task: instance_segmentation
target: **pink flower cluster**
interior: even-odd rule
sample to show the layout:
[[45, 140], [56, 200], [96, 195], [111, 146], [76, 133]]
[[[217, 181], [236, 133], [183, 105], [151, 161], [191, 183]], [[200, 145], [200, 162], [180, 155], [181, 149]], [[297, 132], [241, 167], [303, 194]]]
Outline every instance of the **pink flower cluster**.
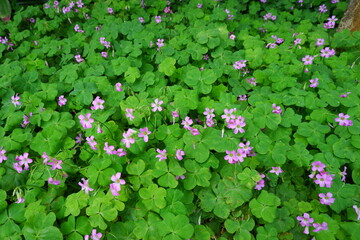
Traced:
[[102, 236], [102, 233], [97, 233], [96, 229], [93, 229], [92, 232], [91, 236], [87, 235], [84, 236], [84, 240], [89, 240], [89, 238], [90, 236], [90, 239], [95, 240], [100, 240]]
[[189, 130], [191, 134], [195, 136], [200, 134], [199, 130], [195, 128], [192, 128], [191, 125], [193, 124], [193, 120], [187, 116], [186, 116], [184, 120], [183, 119], [181, 125], [185, 126], [182, 128]]
[[112, 45], [111, 44], [110, 42], [105, 40], [105, 37], [100, 37], [100, 43], [107, 48], [108, 48]]
[[263, 16], [264, 21], [265, 20], [269, 20], [269, 19], [273, 21], [275, 21], [277, 17], [278, 16], [276, 16], [271, 13], [267, 13], [267, 14]]
[[221, 119], [225, 119], [228, 128], [233, 129], [234, 129], [234, 133], [236, 134], [240, 132], [240, 133], [244, 133], [246, 131], [242, 128], [246, 126], [245, 120], [246, 119], [241, 116], [236, 116], [232, 113], [236, 111], [236, 108], [232, 108], [234, 109], [224, 109], [224, 113], [221, 117], [223, 118]]
[[320, 56], [323, 57], [328, 58], [335, 55], [336, 53], [334, 49], [329, 49], [331, 48], [327, 47], [323, 49], [322, 48]]
[[311, 226], [315, 228], [313, 231], [314, 232], [318, 232], [323, 230], [327, 230], [328, 229], [328, 225], [326, 222], [320, 223], [322, 224], [317, 223], [313, 223], [314, 221], [314, 219], [310, 217], [311, 216], [307, 213], [304, 213], [303, 216], [297, 216], [297, 219], [302, 227], [305, 227], [304, 232], [305, 234], [309, 234], [309, 227], [311, 227]]
[[352, 120], [349, 120], [350, 116], [346, 114], [346, 116], [344, 113], [340, 113], [338, 116], [338, 118], [335, 118], [335, 121], [339, 123], [339, 125], [344, 126], [352, 126], [353, 124]]
[[226, 9], [225, 8], [225, 12], [228, 14], [227, 19], [228, 20], [232, 20], [234, 16], [235, 15], [231, 15], [230, 12], [230, 10]]
[[[321, 161], [317, 161], [312, 163], [312, 172], [309, 176], [310, 178], [314, 178], [314, 176], [317, 178], [313, 181], [321, 187], [325, 187], [330, 188], [333, 182], [334, 176], [336, 175], [325, 172], [325, 163], [324, 165]], [[314, 175], [316, 174], [316, 176]]]
[[208, 127], [212, 127], [214, 126], [214, 122], [213, 118], [215, 117], [214, 110], [215, 109], [206, 108], [204, 112], [203, 113], [206, 117], [206, 124]]
[[157, 47], [158, 45], [157, 51], [160, 51], [161, 47], [165, 46], [164, 45], [164, 39], [157, 39], [157, 43], [156, 41]]
[[234, 69], [239, 70], [237, 69], [241, 69], [247, 66], [246, 65], [247, 60], [239, 60], [241, 61], [236, 61], [233, 65]]
[[339, 20], [335, 17], [337, 16], [332, 16], [333, 17], [326, 19], [329, 21], [325, 23], [324, 23], [323, 27], [326, 29], [330, 29], [335, 28], [336, 21]]
[[228, 154], [223, 158], [231, 164], [233, 164], [237, 162], [243, 162], [245, 157], [252, 156], [254, 156], [252, 151], [253, 147], [250, 146], [250, 141], [248, 141], [244, 144], [245, 143], [240, 143], [238, 146], [240, 147], [236, 150], [226, 150], [226, 154]]

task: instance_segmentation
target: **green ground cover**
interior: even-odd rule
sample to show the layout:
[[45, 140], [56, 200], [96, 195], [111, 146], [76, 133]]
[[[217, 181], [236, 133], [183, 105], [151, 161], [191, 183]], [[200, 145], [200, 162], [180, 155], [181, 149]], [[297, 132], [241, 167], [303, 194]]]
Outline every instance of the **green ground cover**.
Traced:
[[360, 32], [336, 31], [336, 27], [347, 6], [347, 1], [326, 0], [301, 1], [213, 0], [145, 0], [142, 8], [142, 1], [79, 1], [50, 1], [43, 5], [17, 6], [10, 21], [0, 25], [0, 239], [41, 239], [46, 240], [69, 239], [242, 239], [318, 239], [358, 239], [360, 232], [360, 121]]

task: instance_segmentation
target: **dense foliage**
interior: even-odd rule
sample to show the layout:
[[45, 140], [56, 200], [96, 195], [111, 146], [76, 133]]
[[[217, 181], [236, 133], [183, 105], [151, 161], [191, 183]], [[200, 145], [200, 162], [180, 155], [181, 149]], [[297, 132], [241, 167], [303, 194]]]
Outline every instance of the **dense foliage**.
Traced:
[[345, 1], [202, 0], [80, 1], [52, 1], [42, 5], [17, 8], [11, 21], [0, 24], [0, 193], [0, 239], [260, 239], [358, 239], [360, 212], [360, 121], [360, 32], [336, 32], [335, 28], [347, 5]]

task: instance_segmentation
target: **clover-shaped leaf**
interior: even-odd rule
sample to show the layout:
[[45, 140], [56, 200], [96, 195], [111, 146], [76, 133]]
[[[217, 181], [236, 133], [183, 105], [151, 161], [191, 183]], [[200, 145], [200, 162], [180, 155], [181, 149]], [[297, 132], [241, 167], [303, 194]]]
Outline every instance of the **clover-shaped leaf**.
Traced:
[[274, 221], [276, 217], [276, 212], [277, 208], [280, 204], [280, 200], [277, 196], [272, 193], [268, 193], [267, 191], [263, 190], [257, 199], [252, 199], [249, 204], [251, 211], [257, 218], [261, 218], [270, 223]]

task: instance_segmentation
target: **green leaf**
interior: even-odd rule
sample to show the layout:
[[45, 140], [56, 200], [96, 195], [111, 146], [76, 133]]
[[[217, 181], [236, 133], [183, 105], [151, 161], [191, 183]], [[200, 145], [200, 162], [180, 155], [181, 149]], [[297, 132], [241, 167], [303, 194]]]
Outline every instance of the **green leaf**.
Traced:
[[165, 74], [167, 76], [172, 76], [176, 69], [175, 66], [176, 61], [175, 59], [170, 57], [167, 57], [160, 63], [159, 68], [159, 72], [161, 72]]
[[148, 208], [146, 209], [157, 211], [160, 209], [164, 208], [166, 206], [166, 202], [165, 198], [167, 194], [166, 190], [163, 188], [159, 188], [156, 184], [152, 184], [147, 188], [141, 188], [139, 191], [139, 195], [142, 199], [143, 204]]
[[256, 199], [251, 200], [249, 205], [252, 213], [258, 218], [261, 218], [270, 223], [274, 221], [276, 217], [276, 212], [277, 208], [280, 204], [280, 199], [275, 195], [264, 190], [263, 190], [258, 198]]
[[194, 228], [189, 222], [189, 220], [187, 216], [183, 215], [175, 215], [171, 213], [164, 213], [163, 216], [163, 221], [158, 223], [158, 229], [160, 234], [163, 238], [164, 239], [186, 239], [191, 238], [194, 232]]
[[122, 74], [127, 71], [127, 70], [130, 66], [130, 62], [127, 58], [123, 57], [119, 57], [119, 58], [111, 60], [111, 64], [113, 68], [114, 74], [118, 76]]
[[189, 86], [199, 90], [201, 93], [206, 94], [210, 93], [211, 89], [211, 85], [217, 80], [217, 77], [214, 71], [211, 68], [210, 70], [206, 69], [202, 71], [196, 68], [193, 68], [186, 72], [183, 79], [185, 83]]
[[135, 67], [128, 67], [127, 71], [126, 71], [124, 76], [126, 81], [126, 82], [130, 83], [134, 83], [136, 79], [140, 77], [141, 76], [140, 73], [139, 69]]

